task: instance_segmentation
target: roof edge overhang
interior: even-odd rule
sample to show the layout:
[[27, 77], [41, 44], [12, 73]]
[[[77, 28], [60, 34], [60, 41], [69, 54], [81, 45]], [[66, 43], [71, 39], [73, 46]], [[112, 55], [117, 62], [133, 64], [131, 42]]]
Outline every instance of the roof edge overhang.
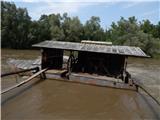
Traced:
[[[120, 53], [106, 52], [93, 51], [89, 50], [82, 50], [84, 49], [80, 50], [79, 50], [71, 48], [67, 48], [67, 50], [64, 46], [64, 48], [59, 48], [50, 46], [40, 45], [43, 43], [48, 41], [44, 41], [42, 42], [41, 42], [37, 44], [33, 44], [32, 47], [43, 49], [47, 48], [52, 49], [58, 49], [70, 51], [76, 51], [89, 52], [102, 53], [107, 54], [111, 54], [115, 55], [115, 54], [129, 57], [134, 57], [145, 58], [149, 58], [151, 57], [147, 55], [139, 48], [143, 53], [143, 55], [138, 55], [128, 54]], [[64, 43], [71, 44], [75, 42], [70, 42], [56, 41], [52, 41], [54, 42], [58, 42], [58, 43], [62, 42]], [[83, 43], [77, 43], [80, 44], [85, 44]], [[132, 46], [128, 46], [126, 47], [130, 47]], [[110, 46], [115, 46], [113, 45], [112, 45]]]

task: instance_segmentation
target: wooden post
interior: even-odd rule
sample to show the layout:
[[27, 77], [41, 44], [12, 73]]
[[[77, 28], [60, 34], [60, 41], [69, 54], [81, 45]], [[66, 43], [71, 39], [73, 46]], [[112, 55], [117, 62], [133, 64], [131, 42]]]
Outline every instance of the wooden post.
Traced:
[[136, 83], [135, 87], [136, 85], [136, 90], [138, 93], [138, 89], [139, 87]]
[[41, 75], [43, 77], [40, 79], [46, 79], [46, 75], [44, 71]]
[[128, 56], [125, 56], [124, 66], [123, 75], [123, 80], [126, 84], [128, 82], [126, 81], [127, 79], [126, 80], [127, 75], [127, 71], [126, 70], [127, 66], [127, 62]]
[[[46, 79], [45, 71], [44, 73], [43, 71], [40, 75], [40, 79]], [[36, 68], [36, 73], [40, 71], [39, 67]]]

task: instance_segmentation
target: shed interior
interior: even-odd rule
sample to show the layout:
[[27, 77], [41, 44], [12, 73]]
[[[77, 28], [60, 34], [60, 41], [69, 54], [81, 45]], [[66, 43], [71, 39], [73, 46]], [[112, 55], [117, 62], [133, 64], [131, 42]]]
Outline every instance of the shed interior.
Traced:
[[[68, 66], [68, 67], [64, 68], [63, 67], [64, 65], [63, 60], [64, 50], [61, 49], [45, 48], [42, 51], [42, 68], [57, 69], [68, 69], [69, 66], [72, 73], [73, 72], [79, 72], [83, 73], [96, 74], [109, 76], [113, 76], [115, 77], [120, 75], [124, 73], [123, 72], [125, 68], [125, 56], [121, 55], [113, 54], [109, 54], [92, 52], [80, 51], [72, 51], [70, 54], [70, 55], [69, 59], [73, 59], [72, 60], [68, 60], [68, 62], [66, 66]], [[77, 54], [75, 55], [74, 53], [76, 52]]]
[[42, 51], [42, 67], [41, 65], [42, 69], [46, 68], [51, 69], [62, 69], [63, 63], [63, 54], [64, 50], [58, 49], [43, 48]]
[[112, 76], [117, 76], [121, 74], [123, 72], [125, 63], [125, 56], [113, 54], [96, 53], [94, 52], [78, 52], [78, 58], [77, 62], [74, 67], [73, 71], [76, 72], [83, 72], [87, 73], [103, 75]]

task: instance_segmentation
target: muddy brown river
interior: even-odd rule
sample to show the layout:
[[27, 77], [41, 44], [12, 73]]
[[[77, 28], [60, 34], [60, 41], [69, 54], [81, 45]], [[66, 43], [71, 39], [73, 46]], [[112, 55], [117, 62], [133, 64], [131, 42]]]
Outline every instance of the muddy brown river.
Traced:
[[[150, 97], [143, 93], [140, 93], [133, 91], [115, 89], [104, 87], [99, 87], [74, 83], [70, 83], [48, 79], [38, 83], [34, 85], [2, 104], [2, 113], [1, 111], [2, 120], [109, 120], [134, 120], [149, 119], [156, 120], [160, 119], [160, 106], [155, 103]], [[127, 70], [130, 72], [133, 77], [137, 78], [156, 99], [160, 101], [160, 61], [151, 59], [140, 59], [130, 58], [128, 64]], [[9, 66], [6, 62], [8, 58], [23, 59], [34, 59], [40, 55], [40, 51], [32, 50], [14, 50], [2, 49], [2, 56], [1, 60], [2, 64], [2, 73], [7, 72], [15, 70]], [[2, 84], [2, 89], [9, 87], [16, 83], [17, 76], [11, 76], [13, 77], [3, 78], [1, 82]]]

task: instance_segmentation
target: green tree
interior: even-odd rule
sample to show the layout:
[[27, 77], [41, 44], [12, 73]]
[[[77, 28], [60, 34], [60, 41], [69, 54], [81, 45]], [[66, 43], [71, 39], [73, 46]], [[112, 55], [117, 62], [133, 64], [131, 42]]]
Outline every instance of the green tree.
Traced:
[[63, 40], [67, 41], [76, 42], [80, 42], [83, 35], [83, 26], [80, 21], [78, 17], [74, 17], [72, 18], [68, 17], [66, 13], [64, 14], [63, 15], [63, 20], [62, 27], [65, 35], [65, 39]]
[[2, 20], [1, 27], [1, 31], [2, 31], [1, 33], [2, 47], [7, 47], [11, 48], [11, 44], [13, 43], [13, 39], [11, 40], [12, 37], [14, 37], [14, 28], [16, 25], [16, 23], [12, 20], [15, 19], [16, 19], [16, 8], [15, 4], [7, 2], [5, 2], [1, 1], [1, 22]]
[[[113, 43], [114, 44], [123, 45], [134, 46], [138, 46], [144, 50], [147, 53], [152, 56], [153, 54], [158, 52], [160, 47], [159, 46], [159, 39], [154, 38], [151, 33], [150, 35], [147, 30], [152, 29], [149, 25], [149, 22], [146, 23], [145, 28], [144, 26], [142, 31], [142, 29], [135, 18], [136, 17], [131, 17], [127, 20], [122, 17], [121, 18], [117, 23], [112, 23], [110, 30], [107, 31], [109, 38]], [[145, 33], [143, 30], [145, 30], [146, 29]]]
[[29, 25], [31, 21], [30, 22], [30, 18], [28, 14], [27, 9], [21, 8], [16, 8], [15, 4], [14, 3], [4, 2], [2, 0], [1, 5], [1, 18], [2, 22], [1, 26], [2, 34], [2, 47], [17, 48], [27, 48], [28, 46], [28, 37]]
[[87, 40], [91, 40], [104, 41], [105, 40], [105, 36], [104, 31], [101, 27], [100, 24], [100, 18], [98, 17], [93, 16], [89, 19], [91, 20], [86, 21], [85, 25], [84, 26], [84, 38]]
[[1, 42], [2, 47], [9, 48], [14, 48], [19, 49], [30, 48], [32, 44], [40, 42], [46, 40], [53, 40], [66, 41], [79, 42], [84, 39], [89, 40], [106, 41], [110, 41], [114, 44], [120, 45], [137, 46], [141, 47], [144, 51], [151, 55], [160, 54], [160, 21], [157, 25], [152, 24], [149, 20], [143, 20], [142, 22], [138, 22], [134, 16], [127, 19], [121, 18], [118, 22], [113, 22], [109, 28], [105, 30], [101, 27], [100, 22], [101, 22], [99, 17], [93, 16], [83, 25], [78, 17], [69, 17], [67, 13], [64, 13], [62, 16], [59, 14], [41, 15], [40, 19], [36, 21], [31, 21], [26, 8], [17, 8], [13, 2], [7, 2], [1, 1]]
[[51, 38], [55, 40], [63, 40], [64, 39], [64, 35], [63, 31], [61, 27], [61, 19], [62, 19], [60, 15], [61, 14], [54, 15], [56, 14], [52, 14], [48, 16], [50, 28]]
[[50, 28], [49, 19], [47, 15], [42, 15], [38, 21], [37, 20], [40, 34], [39, 37], [39, 41], [49, 40], [53, 37], [51, 37], [51, 33]]
[[141, 23], [140, 28], [141, 26], [141, 31], [142, 29], [144, 33], [146, 33], [150, 34], [155, 38], [160, 38], [160, 23], [159, 21], [157, 25], [153, 25], [149, 20], [143, 20]]
[[156, 38], [160, 38], [160, 20], [156, 26], [155, 24], [153, 31], [152, 30], [152, 35]]

